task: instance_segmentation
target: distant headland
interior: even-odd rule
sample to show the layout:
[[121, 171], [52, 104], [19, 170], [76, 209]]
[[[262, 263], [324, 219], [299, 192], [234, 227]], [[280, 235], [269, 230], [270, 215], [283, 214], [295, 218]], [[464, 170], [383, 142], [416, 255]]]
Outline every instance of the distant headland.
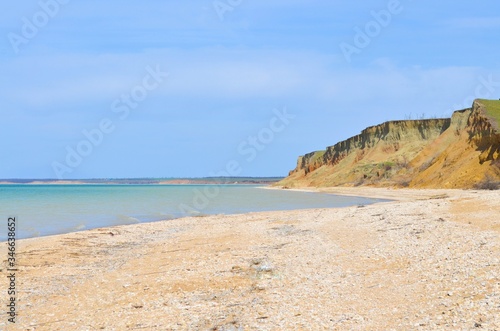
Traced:
[[258, 185], [263, 184], [267, 185], [275, 183], [283, 179], [283, 177], [202, 177], [200, 178], [109, 178], [87, 179], [62, 180], [54, 179], [0, 179], [0, 184], [16, 184], [39, 185], [68, 185], [83, 184], [96, 185], [100, 184], [105, 185], [181, 185], [212, 184], [214, 185], [227, 184], [239, 184]]

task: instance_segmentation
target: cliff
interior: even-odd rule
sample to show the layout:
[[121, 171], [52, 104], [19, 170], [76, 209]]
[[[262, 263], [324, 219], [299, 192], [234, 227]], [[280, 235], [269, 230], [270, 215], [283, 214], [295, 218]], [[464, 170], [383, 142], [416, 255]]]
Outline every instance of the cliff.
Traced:
[[296, 168], [290, 172], [288, 177], [277, 184], [289, 187], [308, 186], [350, 186], [369, 185], [380, 186], [469, 188], [486, 179], [500, 182], [500, 136], [498, 125], [500, 114], [500, 101], [476, 100], [470, 108], [453, 112], [452, 118], [416, 120], [391, 121], [367, 128], [357, 135], [320, 151], [313, 152], [299, 157]]

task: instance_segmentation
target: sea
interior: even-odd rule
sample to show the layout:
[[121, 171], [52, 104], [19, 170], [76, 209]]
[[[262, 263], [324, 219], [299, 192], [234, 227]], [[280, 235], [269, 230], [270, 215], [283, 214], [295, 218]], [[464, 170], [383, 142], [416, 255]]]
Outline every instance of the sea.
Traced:
[[[220, 214], [237, 214], [250, 212], [318, 208], [329, 208], [371, 204], [388, 200], [341, 196], [331, 194], [265, 189], [260, 186], [246, 185], [29, 185], [21, 184], [19, 185], [0, 185], [0, 218], [5, 219], [0, 224], [0, 241], [6, 241], [8, 233], [7, 222], [9, 217], [16, 217], [16, 238], [21, 239], [73, 232], [102, 227], [166, 220], [189, 216], [198, 216]], [[201, 216], [199, 222], [204, 222]]]

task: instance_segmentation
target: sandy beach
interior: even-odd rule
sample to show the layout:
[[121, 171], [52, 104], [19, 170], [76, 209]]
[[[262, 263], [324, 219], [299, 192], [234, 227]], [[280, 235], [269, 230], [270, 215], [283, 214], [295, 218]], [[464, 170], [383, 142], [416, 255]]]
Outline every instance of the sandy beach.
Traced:
[[[18, 241], [17, 249], [19, 270], [17, 274], [18, 300], [18, 319], [15, 326], [8, 323], [5, 314], [0, 323], [1, 330], [96, 330], [500, 330], [500, 191], [424, 190], [401, 190], [366, 188], [336, 188], [329, 191], [339, 194], [394, 199], [398, 201], [349, 208], [266, 212], [237, 215], [220, 215], [114, 227]], [[5, 268], [6, 246], [2, 245], [3, 264], [0, 288], [8, 288]]]

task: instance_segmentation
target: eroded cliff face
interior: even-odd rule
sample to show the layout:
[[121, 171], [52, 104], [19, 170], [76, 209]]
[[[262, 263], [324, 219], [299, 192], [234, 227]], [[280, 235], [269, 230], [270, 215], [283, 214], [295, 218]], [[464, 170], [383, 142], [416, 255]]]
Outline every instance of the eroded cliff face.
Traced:
[[498, 131], [498, 123], [494, 123], [491, 118], [487, 116], [487, 111], [484, 105], [479, 102], [475, 102], [473, 111], [468, 120], [467, 131], [469, 135], [469, 139], [473, 145], [477, 146], [478, 150], [482, 152], [480, 156], [480, 164], [489, 161], [493, 161], [497, 159], [500, 152], [500, 131]]
[[480, 100], [476, 100], [471, 109], [454, 113], [452, 117], [452, 123], [449, 129], [423, 150], [412, 163], [410, 186], [432, 188], [440, 187], [449, 188], [473, 188], [476, 184], [489, 178], [493, 181], [500, 181], [500, 134], [495, 127], [497, 123], [487, 116], [486, 109]]
[[317, 152], [312, 152], [299, 157], [298, 159], [297, 166], [295, 170], [290, 171], [289, 175], [293, 174], [297, 169], [303, 169], [305, 175], [317, 169], [323, 165], [325, 164], [324, 157], [325, 151], [315, 151]]
[[486, 176], [492, 176], [500, 180], [499, 154], [500, 150], [500, 137], [497, 124], [488, 113], [481, 101], [477, 99], [471, 108], [454, 112], [451, 118], [441, 119], [392, 121], [366, 128], [360, 134], [329, 147], [323, 151], [317, 151], [299, 157], [296, 168], [279, 185], [291, 187], [300, 186], [372, 185], [389, 186], [434, 187], [471, 187]]
[[349, 139], [327, 148], [324, 158], [327, 164], [336, 165], [348, 155], [353, 152], [381, 147], [388, 152], [392, 151], [397, 152], [403, 144], [407, 143], [424, 142], [435, 139], [445, 130], [450, 126], [450, 119], [428, 119], [430, 120], [396, 121], [386, 122], [380, 125], [370, 127], [362, 131], [362, 133]]

